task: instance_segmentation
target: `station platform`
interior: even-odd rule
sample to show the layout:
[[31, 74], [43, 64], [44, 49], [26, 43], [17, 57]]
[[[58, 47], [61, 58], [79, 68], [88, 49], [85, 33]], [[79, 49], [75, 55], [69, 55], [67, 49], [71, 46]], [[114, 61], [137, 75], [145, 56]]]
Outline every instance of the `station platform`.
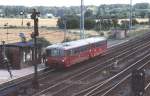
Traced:
[[[13, 80], [26, 76], [31, 74], [34, 73], [34, 68], [32, 65], [31, 67], [25, 68], [18, 70], [11, 70], [13, 77], [11, 78], [8, 71], [6, 70], [0, 70], [0, 85], [4, 83], [6, 83], [12, 80]], [[45, 65], [43, 64], [39, 64], [38, 67], [38, 71], [44, 70], [45, 69]]]

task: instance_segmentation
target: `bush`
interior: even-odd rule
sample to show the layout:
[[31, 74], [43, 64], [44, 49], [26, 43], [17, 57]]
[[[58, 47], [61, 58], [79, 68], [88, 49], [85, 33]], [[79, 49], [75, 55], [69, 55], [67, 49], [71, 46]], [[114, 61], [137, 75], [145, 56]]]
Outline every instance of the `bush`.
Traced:
[[148, 25], [150, 23], [148, 22], [141, 22], [138, 24], [143, 25]]
[[135, 25], [140, 23], [135, 19], [132, 19], [132, 25]]
[[26, 24], [28, 28], [28, 30], [31, 25], [30, 21], [29, 23], [28, 21]]
[[129, 27], [129, 21], [125, 20], [123, 21], [121, 21], [121, 23], [120, 28], [124, 29], [128, 29]]
[[104, 36], [104, 32], [102, 32], [101, 31], [100, 36]]
[[[38, 44], [42, 47], [46, 47], [52, 44], [46, 39], [42, 37], [39, 38], [37, 38], [37, 44]], [[33, 42], [33, 39], [28, 40], [31, 41]]]
[[17, 26], [11, 25], [9, 25], [8, 28], [17, 28]]
[[62, 43], [72, 41], [71, 38], [68, 37], [62, 41]]

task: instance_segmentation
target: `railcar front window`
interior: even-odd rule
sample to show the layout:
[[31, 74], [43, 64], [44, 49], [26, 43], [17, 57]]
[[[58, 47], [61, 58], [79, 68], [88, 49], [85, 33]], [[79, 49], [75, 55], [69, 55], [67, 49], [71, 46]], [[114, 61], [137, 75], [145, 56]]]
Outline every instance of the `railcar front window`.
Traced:
[[51, 52], [51, 56], [59, 56], [59, 50], [55, 49], [54, 48]]
[[49, 55], [54, 56], [64, 56], [64, 51], [62, 50], [56, 49], [52, 49], [51, 52], [51, 54]]
[[46, 50], [46, 54], [47, 56], [51, 56], [51, 50]]

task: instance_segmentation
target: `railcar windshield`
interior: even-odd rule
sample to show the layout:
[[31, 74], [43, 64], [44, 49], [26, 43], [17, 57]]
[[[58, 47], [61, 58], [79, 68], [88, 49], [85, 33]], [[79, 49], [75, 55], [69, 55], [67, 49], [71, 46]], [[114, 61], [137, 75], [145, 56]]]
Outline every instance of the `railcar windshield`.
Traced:
[[47, 51], [47, 55], [50, 56], [64, 56], [64, 50], [58, 49], [48, 49]]

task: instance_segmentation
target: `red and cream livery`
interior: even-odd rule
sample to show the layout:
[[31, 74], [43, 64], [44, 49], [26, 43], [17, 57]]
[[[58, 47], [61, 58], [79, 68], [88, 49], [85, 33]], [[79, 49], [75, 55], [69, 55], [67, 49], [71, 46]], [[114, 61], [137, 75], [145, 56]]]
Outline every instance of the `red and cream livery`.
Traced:
[[52, 45], [47, 47], [46, 49], [47, 59], [46, 65], [50, 66], [51, 67], [57, 68], [64, 67], [68, 67], [72, 65], [86, 60], [94, 57], [103, 53], [107, 48], [107, 42], [106, 38], [102, 37], [91, 37], [93, 38], [89, 38], [73, 41], [63, 43], [55, 44]]

